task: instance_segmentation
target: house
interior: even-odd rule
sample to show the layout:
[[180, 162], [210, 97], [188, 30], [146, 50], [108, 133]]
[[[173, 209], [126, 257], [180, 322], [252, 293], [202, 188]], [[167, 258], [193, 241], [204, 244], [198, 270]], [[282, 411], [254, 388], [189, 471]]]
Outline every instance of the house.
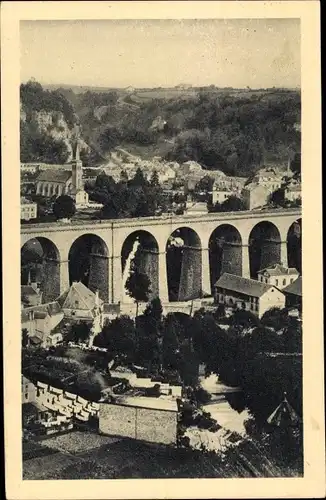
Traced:
[[99, 419], [99, 431], [104, 434], [121, 436], [148, 442], [172, 445], [176, 444], [177, 436], [177, 422], [178, 410], [177, 401], [161, 397], [131, 396], [122, 396], [116, 398], [116, 403], [100, 402]]
[[234, 309], [243, 309], [252, 312], [260, 317], [270, 308], [275, 307], [284, 308], [285, 304], [285, 295], [273, 285], [272, 285], [255, 280], [241, 277], [227, 273], [224, 273], [218, 280], [214, 287], [214, 298], [216, 304], [223, 305], [227, 308]]
[[217, 203], [222, 204], [228, 198], [235, 193], [229, 189], [227, 188], [218, 187], [218, 185], [214, 184], [213, 188], [212, 197], [212, 202], [214, 206]]
[[288, 268], [280, 264], [274, 264], [274, 265], [262, 270], [258, 271], [257, 278], [258, 281], [276, 286], [281, 290], [287, 286], [292, 283], [298, 278], [299, 274], [296, 268]]
[[23, 375], [21, 377], [21, 384], [22, 402], [23, 404], [28, 403], [35, 402], [36, 400], [36, 388], [34, 384], [27, 378]]
[[28, 284], [26, 285], [21, 285], [21, 302], [23, 306], [24, 307], [39, 306], [42, 302], [42, 293], [37, 283], [33, 282], [31, 282], [30, 276], [29, 274], [28, 280]]
[[63, 293], [57, 300], [61, 307], [65, 317], [69, 318], [73, 318], [81, 320], [89, 320], [93, 321], [94, 317], [94, 312], [97, 307], [97, 300], [100, 308], [103, 309], [103, 301], [97, 297], [97, 294], [93, 292], [81, 282], [73, 282], [70, 288]]
[[268, 188], [262, 185], [255, 183], [250, 183], [243, 188], [242, 193], [242, 198], [244, 202], [245, 206], [247, 210], [252, 210], [256, 208], [260, 208], [264, 206], [268, 201], [270, 194], [270, 192]]
[[37, 218], [37, 204], [21, 196], [20, 201], [20, 219], [26, 221]]
[[283, 289], [283, 293], [285, 294], [286, 302], [286, 307], [292, 307], [297, 308], [301, 313], [302, 307], [302, 277], [298, 277], [295, 281]]
[[64, 314], [58, 302], [54, 302], [24, 308], [21, 312], [21, 328], [27, 330], [32, 344], [45, 346], [53, 345], [60, 337], [57, 332], [55, 336], [51, 337], [52, 331], [57, 327], [64, 317]]
[[271, 193], [280, 188], [282, 184], [283, 180], [283, 173], [275, 168], [271, 168], [263, 167], [252, 177], [251, 182], [258, 184], [267, 188], [270, 193]]
[[301, 188], [301, 184], [297, 184], [293, 185], [290, 185], [285, 188], [284, 193], [284, 198], [287, 200], [292, 202], [297, 200], [301, 199], [302, 195]]

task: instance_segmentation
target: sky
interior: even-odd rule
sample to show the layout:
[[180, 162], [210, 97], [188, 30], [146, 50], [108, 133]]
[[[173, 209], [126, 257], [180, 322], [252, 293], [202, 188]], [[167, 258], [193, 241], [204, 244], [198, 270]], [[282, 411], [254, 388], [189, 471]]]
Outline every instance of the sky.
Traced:
[[20, 26], [21, 68], [21, 82], [34, 78], [42, 84], [63, 84], [112, 87], [167, 87], [182, 84], [197, 86], [215, 85], [221, 87], [250, 88], [283, 87], [300, 87], [300, 19], [265, 19], [165, 20], [35, 21], [22, 21]]

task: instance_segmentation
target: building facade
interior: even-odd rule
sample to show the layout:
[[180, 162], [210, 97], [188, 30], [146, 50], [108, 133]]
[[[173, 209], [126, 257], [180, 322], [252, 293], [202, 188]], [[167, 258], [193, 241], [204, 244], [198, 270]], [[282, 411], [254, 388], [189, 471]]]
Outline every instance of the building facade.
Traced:
[[35, 402], [37, 393], [35, 385], [28, 379], [24, 376], [22, 374], [21, 379], [21, 388], [22, 400], [22, 404], [27, 403]]
[[296, 268], [288, 268], [280, 264], [276, 264], [265, 269], [259, 271], [257, 275], [257, 280], [263, 283], [266, 283], [275, 286], [281, 290], [286, 287], [293, 282], [299, 277], [299, 273]]
[[240, 309], [252, 312], [260, 317], [270, 308], [274, 307], [285, 308], [285, 297], [283, 293], [274, 286], [251, 279], [224, 273], [215, 284], [215, 292], [214, 296], [216, 304], [223, 305], [227, 308], [233, 310]]
[[301, 313], [302, 309], [302, 278], [300, 277], [283, 289], [286, 299], [286, 307], [292, 308], [290, 307], [297, 308]]
[[25, 220], [26, 221], [37, 218], [37, 204], [24, 198], [21, 198], [20, 203], [20, 210], [21, 214], [20, 216], [21, 220]]
[[214, 206], [217, 203], [221, 204], [233, 194], [234, 194], [230, 189], [224, 188], [219, 188], [218, 186], [214, 185], [212, 193], [212, 202]]
[[244, 187], [242, 191], [242, 198], [244, 202], [245, 206], [247, 210], [251, 210], [262, 207], [267, 204], [270, 194], [270, 192], [266, 186], [260, 185], [256, 183], [251, 183]]

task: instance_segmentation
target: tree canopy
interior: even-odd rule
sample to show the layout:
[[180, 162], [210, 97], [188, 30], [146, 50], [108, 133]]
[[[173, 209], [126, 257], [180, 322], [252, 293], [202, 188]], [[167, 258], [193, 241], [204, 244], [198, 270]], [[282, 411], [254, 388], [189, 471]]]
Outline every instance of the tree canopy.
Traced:
[[74, 200], [68, 195], [60, 195], [55, 201], [53, 205], [53, 212], [56, 218], [58, 219], [62, 219], [66, 218], [69, 219], [75, 214], [76, 210], [76, 208]]

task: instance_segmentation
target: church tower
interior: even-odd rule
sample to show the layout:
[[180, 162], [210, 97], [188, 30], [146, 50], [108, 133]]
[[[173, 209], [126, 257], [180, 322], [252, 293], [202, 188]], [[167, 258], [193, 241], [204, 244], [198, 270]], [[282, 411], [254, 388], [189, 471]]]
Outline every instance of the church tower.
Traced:
[[79, 138], [77, 137], [76, 145], [75, 146], [74, 155], [73, 159], [71, 163], [72, 167], [72, 190], [75, 195], [78, 191], [83, 190], [82, 169], [82, 162], [80, 159], [80, 153]]

